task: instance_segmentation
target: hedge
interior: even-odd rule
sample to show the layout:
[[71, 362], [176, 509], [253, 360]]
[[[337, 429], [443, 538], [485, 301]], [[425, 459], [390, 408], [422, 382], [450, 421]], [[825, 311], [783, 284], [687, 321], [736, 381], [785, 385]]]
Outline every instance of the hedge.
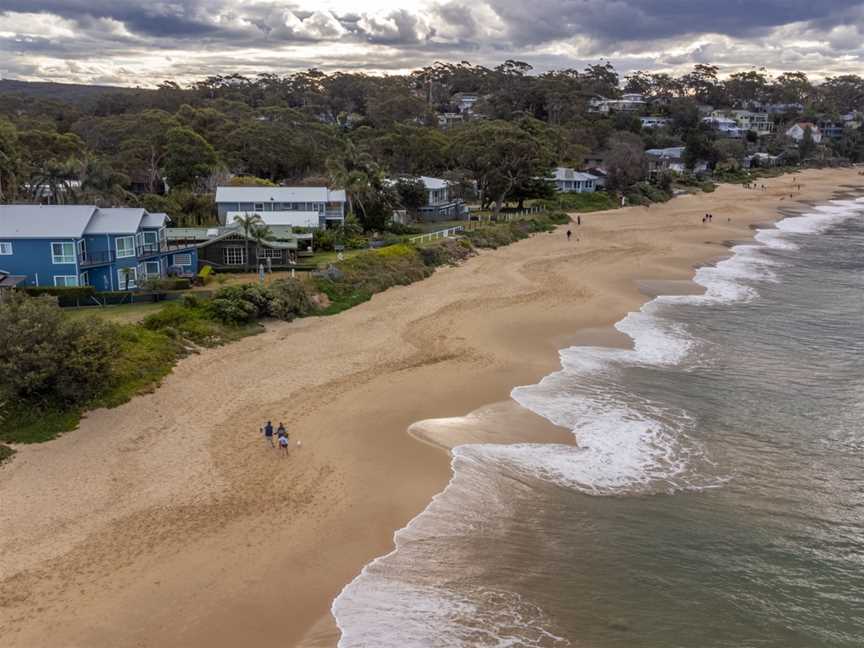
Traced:
[[36, 286], [32, 287], [25, 287], [22, 291], [26, 294], [34, 297], [46, 295], [74, 299], [88, 299], [96, 294], [95, 288], [91, 286], [82, 286], [78, 287], [74, 286], [66, 287], [41, 287]]

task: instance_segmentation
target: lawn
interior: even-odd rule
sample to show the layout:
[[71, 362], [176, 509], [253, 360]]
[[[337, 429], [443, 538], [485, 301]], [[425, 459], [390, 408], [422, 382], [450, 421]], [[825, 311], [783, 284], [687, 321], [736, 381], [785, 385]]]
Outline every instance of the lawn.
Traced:
[[95, 317], [108, 321], [123, 324], [128, 324], [140, 322], [148, 315], [162, 309], [167, 302], [148, 302], [137, 303], [105, 306], [106, 307], [91, 306], [74, 308], [70, 307], [63, 309], [64, 314], [73, 319], [84, 319]]

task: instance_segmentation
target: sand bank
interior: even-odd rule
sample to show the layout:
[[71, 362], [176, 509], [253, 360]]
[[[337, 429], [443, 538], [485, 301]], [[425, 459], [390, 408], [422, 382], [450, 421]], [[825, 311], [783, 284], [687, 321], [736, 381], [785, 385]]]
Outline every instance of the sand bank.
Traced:
[[[512, 386], [532, 383], [558, 367], [558, 349], [578, 341], [618, 343], [607, 328], [661, 289], [691, 278], [694, 266], [729, 254], [724, 242], [750, 239], [752, 223], [769, 221], [798, 201], [825, 201], [840, 187], [862, 187], [864, 181], [855, 169], [798, 173], [803, 190], [790, 199], [791, 177], [766, 180], [767, 192], [722, 185], [715, 193], [680, 197], [665, 205], [584, 215], [570, 243], [560, 230], [480, 255], [459, 267], [443, 269], [419, 285], [392, 289], [339, 316], [272, 325], [266, 333], [183, 360], [161, 388], [116, 409], [91, 412], [78, 430], [49, 443], [20, 449], [13, 462], [0, 470], [0, 643], [4, 646], [248, 646], [333, 645], [337, 637], [329, 616], [330, 602], [368, 560], [391, 550], [393, 532], [417, 514], [450, 478], [446, 448], [467, 440], [504, 442], [568, 436], [508, 401]], [[284, 460], [264, 444], [257, 431], [267, 417], [285, 422], [300, 445]], [[715, 214], [711, 225], [700, 222], [706, 211]], [[450, 418], [441, 426], [429, 419]], [[456, 418], [469, 415], [469, 427]]]

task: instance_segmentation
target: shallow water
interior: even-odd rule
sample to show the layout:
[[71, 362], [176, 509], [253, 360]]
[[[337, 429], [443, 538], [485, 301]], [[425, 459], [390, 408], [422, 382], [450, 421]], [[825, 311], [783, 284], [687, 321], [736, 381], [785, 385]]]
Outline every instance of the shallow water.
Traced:
[[573, 432], [578, 444], [462, 445], [454, 451], [452, 483], [421, 515], [396, 535], [396, 551], [369, 564], [335, 601], [332, 609], [343, 634], [340, 646], [426, 646], [755, 647], [859, 647], [864, 645], [864, 200], [831, 202], [757, 234], [758, 245], [737, 246], [733, 258], [696, 273], [707, 294], [657, 298], [616, 326], [634, 339], [634, 350], [577, 347], [561, 351], [562, 369], [536, 385], [514, 389], [514, 400]]

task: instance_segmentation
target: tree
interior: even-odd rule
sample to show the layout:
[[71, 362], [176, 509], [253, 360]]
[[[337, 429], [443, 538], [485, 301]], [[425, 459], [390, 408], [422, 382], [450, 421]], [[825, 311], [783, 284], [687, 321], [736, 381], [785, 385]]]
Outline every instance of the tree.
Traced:
[[426, 203], [426, 193], [425, 186], [419, 178], [399, 178], [394, 185], [396, 191], [398, 195], [399, 203], [402, 207], [412, 212], [415, 212]]
[[262, 254], [262, 248], [265, 242], [271, 241], [276, 238], [268, 226], [262, 222], [256, 225], [252, 228], [250, 233], [256, 244], [256, 259], [260, 261]]
[[478, 187], [481, 204], [494, 204], [495, 213], [499, 212], [506, 197], [518, 184], [527, 182], [534, 178], [548, 175], [551, 165], [550, 153], [537, 138], [514, 124], [502, 121], [484, 121], [466, 127], [458, 132], [454, 138], [452, 148], [454, 159], [457, 165], [471, 173]]
[[683, 157], [685, 165], [688, 169], [694, 169], [698, 162], [703, 161], [712, 166], [718, 161], [719, 155], [714, 143], [714, 134], [709, 128], [698, 128], [690, 131], [685, 138], [685, 149]]
[[806, 126], [804, 130], [801, 142], [799, 144], [799, 152], [801, 159], [807, 159], [816, 150], [816, 145], [814, 141], [812, 129], [810, 126]]
[[12, 123], [0, 117], [0, 202], [13, 200], [17, 192], [17, 178], [20, 161], [20, 153], [18, 149], [18, 139], [17, 130]]
[[97, 394], [111, 379], [111, 360], [116, 350], [116, 340], [113, 327], [95, 320], [74, 320], [62, 314], [54, 301], [49, 298], [34, 298], [13, 292], [0, 309], [0, 399], [20, 400], [52, 406], [60, 406], [84, 403]]
[[178, 187], [194, 187], [199, 184], [202, 179], [210, 175], [218, 167], [218, 157], [212, 146], [202, 137], [190, 129], [179, 127], [170, 130], [167, 135], [167, 142], [165, 160], [165, 171], [169, 184]]
[[234, 222], [238, 224], [243, 232], [244, 237], [245, 253], [244, 266], [247, 273], [249, 270], [249, 244], [250, 240], [253, 236], [253, 232], [264, 225], [260, 215], [247, 213], [243, 215], [234, 216]]
[[643, 145], [639, 137], [631, 133], [618, 133], [610, 139], [609, 151], [605, 159], [608, 175], [608, 184], [613, 189], [624, 190], [645, 176], [645, 161]]

